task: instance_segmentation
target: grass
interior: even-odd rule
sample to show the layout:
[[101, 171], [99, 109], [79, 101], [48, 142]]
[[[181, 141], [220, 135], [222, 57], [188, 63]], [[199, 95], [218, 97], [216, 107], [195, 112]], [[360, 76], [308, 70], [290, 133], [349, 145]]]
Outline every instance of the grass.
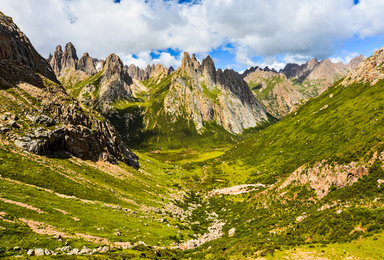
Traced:
[[[173, 184], [177, 183], [177, 169], [148, 156], [139, 154], [142, 166], [139, 172], [123, 164], [116, 166], [111, 165], [104, 170], [91, 162], [84, 162], [75, 158], [70, 159], [48, 158], [27, 154], [18, 154], [8, 149], [0, 149], [0, 170], [2, 180], [0, 198], [30, 205], [41, 210], [46, 213], [40, 214], [33, 210], [20, 206], [0, 201], [0, 212], [6, 212], [8, 218], [17, 222], [10, 224], [0, 220], [2, 226], [0, 247], [5, 248], [18, 244], [27, 247], [41, 246], [53, 249], [59, 245], [51, 236], [36, 235], [24, 224], [17, 219], [21, 218], [42, 222], [53, 226], [59, 231], [69, 234], [82, 233], [105, 238], [112, 242], [124, 241], [137, 242], [141, 240], [151, 244], [167, 245], [174, 241], [168, 236], [175, 236], [179, 231], [172, 226], [179, 222], [158, 212], [170, 200], [169, 195], [175, 193]], [[92, 243], [70, 239], [72, 246], [83, 245], [96, 246]], [[165, 224], [157, 221], [161, 218], [169, 219]], [[16, 242], [22, 232], [25, 240]], [[111, 169], [115, 172], [120, 172], [121, 176], [110, 174]], [[121, 232], [120, 236], [115, 235], [115, 228]], [[72, 197], [62, 197], [61, 194]]]
[[384, 242], [384, 233], [380, 233], [372, 236], [359, 238], [358, 240], [348, 243], [337, 243], [325, 245], [323, 244], [318, 244], [302, 246], [292, 249], [281, 251], [274, 252], [274, 254], [266, 256], [266, 259], [294, 259], [308, 257], [332, 259], [380, 259], [384, 258], [384, 252], [383, 248]]
[[93, 85], [95, 88], [93, 92], [89, 94], [89, 98], [95, 98], [99, 96], [100, 92], [100, 83], [102, 79], [104, 71], [99, 71], [94, 75], [89, 78], [82, 81], [80, 81], [73, 85], [72, 84], [71, 80], [66, 80], [69, 82], [63, 82], [63, 84], [70, 95], [76, 98], [78, 98], [81, 92], [85, 86], [89, 85]]
[[209, 89], [208, 88], [202, 81], [201, 85], [204, 95], [209, 98], [209, 99], [215, 103], [218, 103], [218, 95], [221, 94], [220, 88], [219, 90], [216, 86], [211, 90]]

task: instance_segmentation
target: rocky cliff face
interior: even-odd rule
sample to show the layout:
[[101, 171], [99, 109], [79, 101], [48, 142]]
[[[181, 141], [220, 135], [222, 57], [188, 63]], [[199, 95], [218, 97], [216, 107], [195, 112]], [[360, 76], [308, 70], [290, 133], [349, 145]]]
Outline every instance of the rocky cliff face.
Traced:
[[114, 54], [110, 54], [107, 58], [102, 68], [103, 74], [99, 87], [99, 96], [95, 100], [96, 107], [97, 107], [103, 112], [101, 113], [106, 113], [111, 103], [119, 99], [130, 100], [132, 99], [132, 91], [130, 86], [133, 82], [131, 77], [128, 74], [124, 67], [123, 63], [119, 57]]
[[169, 91], [165, 98], [164, 103], [166, 113], [174, 115], [175, 121], [177, 117], [187, 117], [193, 121], [197, 130], [202, 130], [204, 126], [204, 121], [213, 121], [222, 126], [228, 131], [234, 133], [241, 133], [243, 129], [256, 126], [269, 120], [265, 111], [252, 94], [247, 85], [233, 70], [227, 70], [223, 71], [220, 69], [216, 71], [213, 60], [209, 56], [199, 64], [194, 54], [191, 59], [188, 53], [184, 53], [181, 67], [173, 75]]
[[380, 80], [384, 79], [383, 67], [384, 61], [384, 47], [379, 50], [373, 53], [373, 55], [362, 62], [353, 70], [349, 73], [342, 83], [343, 86], [348, 86], [354, 83], [370, 83], [370, 85], [374, 85]]
[[28, 73], [24, 72], [19, 74], [20, 70], [30, 71], [34, 71], [57, 83], [58, 82], [53, 71], [47, 62], [37, 52], [31, 44], [29, 40], [13, 22], [12, 18], [6, 16], [0, 12], [0, 67], [0, 76], [4, 78], [6, 77], [9, 81], [14, 82], [24, 81], [40, 85], [42, 84], [41, 79], [33, 73]]
[[[138, 159], [122, 141], [118, 133], [109, 122], [93, 111], [82, 107], [78, 102], [69, 96], [58, 82], [53, 71], [45, 59], [38, 54], [27, 38], [13, 22], [12, 19], [0, 13], [0, 99], [2, 103], [0, 110], [0, 139], [4, 142], [12, 142], [21, 148], [37, 154], [50, 155], [60, 152], [67, 152], [83, 159], [98, 160], [103, 160], [116, 163], [120, 160], [135, 168], [139, 167]], [[57, 64], [57, 59], [52, 57], [51, 61], [56, 62], [55, 71], [68, 67], [76, 66], [74, 53], [66, 48], [67, 61]], [[61, 49], [57, 48], [58, 54]]]

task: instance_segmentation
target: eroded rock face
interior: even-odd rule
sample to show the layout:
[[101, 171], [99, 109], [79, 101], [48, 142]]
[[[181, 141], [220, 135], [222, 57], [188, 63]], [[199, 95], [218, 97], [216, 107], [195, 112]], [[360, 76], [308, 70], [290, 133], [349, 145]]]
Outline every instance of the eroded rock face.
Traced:
[[376, 84], [380, 80], [384, 79], [384, 75], [382, 67], [384, 63], [384, 47], [379, 50], [373, 53], [373, 55], [362, 62], [352, 71], [349, 73], [342, 83], [343, 86], [348, 86], [354, 83], [370, 83], [371, 86]]
[[267, 113], [255, 98], [244, 81], [232, 70], [216, 70], [213, 61], [209, 56], [203, 60], [201, 66], [195, 56], [190, 57], [188, 53], [184, 53], [181, 67], [173, 74], [172, 81], [169, 92], [165, 98], [164, 102], [165, 110], [169, 115], [174, 115], [174, 118], [184, 116], [193, 121], [197, 130], [203, 130], [205, 121], [213, 121], [222, 126], [231, 133], [241, 133], [243, 129], [255, 126], [268, 121]]
[[367, 167], [364, 165], [359, 165], [355, 162], [351, 162], [350, 164], [346, 165], [333, 165], [333, 166], [326, 164], [324, 160], [323, 162], [316, 163], [312, 168], [307, 168], [305, 165], [299, 168], [295, 171], [292, 174], [280, 187], [280, 190], [292, 183], [296, 182], [296, 184], [303, 185], [309, 183], [311, 189], [315, 190], [318, 198], [322, 198], [328, 194], [331, 187], [332, 186], [339, 188], [350, 186], [354, 183], [358, 181], [361, 177], [369, 174]]
[[[243, 78], [250, 86], [252, 91], [256, 97], [270, 114], [279, 119], [283, 117], [290, 112], [293, 107], [303, 99], [306, 97], [296, 89], [292, 82], [287, 79], [285, 75], [281, 74], [277, 74], [277, 72], [269, 70], [262, 69], [257, 67], [252, 70], [248, 73], [244, 73], [243, 75], [247, 75]], [[267, 87], [273, 84], [273, 87], [270, 91]]]
[[[0, 114], [5, 115], [0, 118], [0, 125], [9, 126], [6, 135], [6, 139], [12, 141], [18, 146], [31, 152], [44, 155], [50, 155], [59, 152], [67, 152], [82, 159], [103, 160], [116, 163], [120, 160], [135, 168], [139, 167], [138, 159], [122, 141], [120, 136], [110, 123], [94, 111], [81, 107], [78, 101], [70, 97], [59, 83], [46, 60], [37, 53], [29, 41], [16, 25], [12, 21], [12, 19], [0, 13], [0, 37], [1, 41], [0, 68], [7, 68], [6, 72], [15, 72], [8, 74], [0, 69], [0, 78], [1, 88], [14, 88], [18, 94], [14, 95], [0, 89], [0, 93], [3, 103], [0, 107]], [[73, 53], [68, 58], [65, 66], [75, 66], [73, 62], [75, 58]], [[72, 49], [66, 49], [67, 54]], [[31, 105], [26, 106], [25, 102]], [[5, 136], [0, 136], [1, 140]]]

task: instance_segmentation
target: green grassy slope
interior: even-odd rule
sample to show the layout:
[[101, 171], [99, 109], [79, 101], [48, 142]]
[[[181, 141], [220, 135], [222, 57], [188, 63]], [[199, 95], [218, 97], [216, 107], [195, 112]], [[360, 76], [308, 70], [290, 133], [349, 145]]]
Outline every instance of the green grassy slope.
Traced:
[[[142, 166], [139, 172], [123, 164], [115, 165], [85, 161], [75, 158], [66, 159], [54, 158], [47, 158], [35, 155], [23, 153], [3, 146], [0, 150], [1, 193], [0, 198], [0, 212], [4, 212], [5, 218], [13, 220], [15, 228], [0, 220], [2, 226], [7, 224], [2, 233], [1, 247], [13, 245], [19, 239], [18, 226], [26, 228], [18, 218], [41, 222], [52, 226], [57, 230], [70, 235], [81, 233], [108, 239], [111, 243], [122, 241], [127, 242], [144, 241], [151, 244], [167, 244], [171, 242], [168, 235], [177, 234], [177, 230], [157, 221], [164, 216], [157, 211], [165, 206], [170, 200], [170, 194], [178, 193], [173, 187], [177, 178], [174, 168], [141, 154]], [[32, 246], [38, 243], [33, 240], [36, 236], [30, 235], [23, 241], [19, 243], [25, 246]], [[40, 243], [40, 246], [48, 246], [54, 243], [51, 236], [47, 243]], [[118, 236], [114, 234], [117, 228], [122, 234]], [[175, 175], [172, 181], [168, 175]], [[30, 209], [27, 204], [35, 209]]]

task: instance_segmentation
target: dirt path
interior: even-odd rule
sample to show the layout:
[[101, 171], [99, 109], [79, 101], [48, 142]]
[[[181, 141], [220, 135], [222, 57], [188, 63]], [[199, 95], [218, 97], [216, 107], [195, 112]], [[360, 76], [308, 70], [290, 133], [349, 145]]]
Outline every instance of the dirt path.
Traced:
[[238, 195], [243, 193], [247, 193], [252, 191], [256, 189], [254, 188], [263, 188], [267, 186], [263, 184], [242, 184], [244, 185], [239, 185], [225, 188], [221, 189], [216, 189], [209, 192], [208, 193], [209, 197], [210, 196], [221, 194], [234, 195]]

